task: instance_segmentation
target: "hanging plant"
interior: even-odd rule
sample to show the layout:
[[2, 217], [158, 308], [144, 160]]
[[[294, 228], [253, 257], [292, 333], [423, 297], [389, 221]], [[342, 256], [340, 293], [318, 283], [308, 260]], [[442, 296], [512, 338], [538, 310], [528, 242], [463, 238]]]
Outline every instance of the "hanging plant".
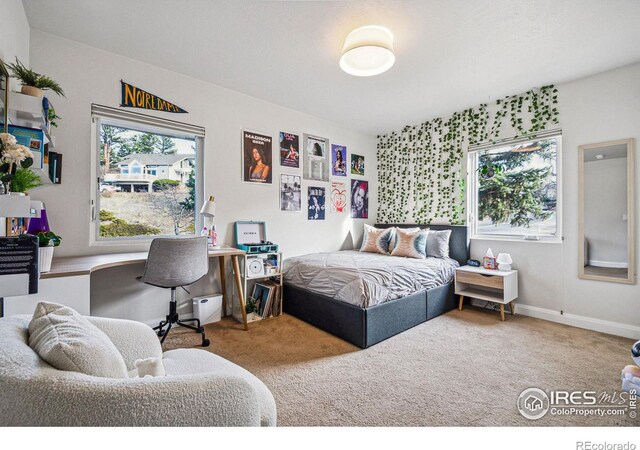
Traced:
[[[520, 95], [509, 96], [496, 100], [494, 113], [490, 113], [487, 103], [455, 113], [447, 118], [437, 118], [414, 126], [406, 125], [401, 131], [378, 136], [377, 154], [378, 162], [378, 222], [399, 223], [411, 220], [416, 223], [429, 224], [434, 218], [445, 219], [452, 224], [464, 224], [465, 187], [462, 166], [466, 148], [470, 145], [494, 140], [510, 131], [514, 137], [530, 135], [558, 123], [559, 116], [557, 90], [552, 84]], [[486, 165], [478, 169], [482, 177], [491, 178], [503, 171], [502, 167], [495, 165]], [[409, 211], [409, 201], [412, 200], [413, 208]]]

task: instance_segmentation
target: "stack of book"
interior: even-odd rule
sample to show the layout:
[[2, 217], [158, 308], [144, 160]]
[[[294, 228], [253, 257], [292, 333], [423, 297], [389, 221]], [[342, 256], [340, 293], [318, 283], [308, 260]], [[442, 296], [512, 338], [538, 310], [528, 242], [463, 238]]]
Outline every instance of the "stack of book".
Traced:
[[269, 280], [255, 284], [252, 297], [258, 302], [258, 307], [257, 314], [261, 316], [263, 319], [274, 316], [279, 316], [282, 312], [282, 296], [280, 284], [274, 281]]

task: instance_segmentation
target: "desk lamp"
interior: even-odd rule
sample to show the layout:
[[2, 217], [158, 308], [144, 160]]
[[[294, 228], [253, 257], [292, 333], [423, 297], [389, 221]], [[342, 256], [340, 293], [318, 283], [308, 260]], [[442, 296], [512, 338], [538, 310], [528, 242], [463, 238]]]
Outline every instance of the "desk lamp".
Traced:
[[[221, 247], [217, 243], [217, 235], [214, 222], [215, 218], [215, 209], [214, 196], [209, 196], [209, 199], [205, 201], [199, 213], [205, 218], [203, 225], [203, 234], [205, 234], [205, 230], [208, 238], [210, 247], [213, 248], [217, 248]], [[205, 226], [208, 218], [210, 221], [210, 227]]]

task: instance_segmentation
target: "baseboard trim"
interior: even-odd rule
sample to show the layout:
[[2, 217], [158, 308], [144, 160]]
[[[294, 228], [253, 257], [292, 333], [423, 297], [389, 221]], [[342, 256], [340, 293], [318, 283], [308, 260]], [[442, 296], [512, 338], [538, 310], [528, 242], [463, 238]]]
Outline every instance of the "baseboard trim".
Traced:
[[528, 305], [524, 305], [516, 303], [516, 313], [536, 318], [590, 330], [614, 335], [632, 339], [640, 339], [640, 327], [631, 325], [608, 321], [571, 314], [566, 313], [562, 314], [558, 311], [551, 310]]

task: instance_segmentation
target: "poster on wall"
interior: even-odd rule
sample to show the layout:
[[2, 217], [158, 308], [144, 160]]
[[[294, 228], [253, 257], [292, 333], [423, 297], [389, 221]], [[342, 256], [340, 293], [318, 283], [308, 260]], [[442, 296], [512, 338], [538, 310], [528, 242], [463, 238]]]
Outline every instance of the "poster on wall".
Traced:
[[279, 132], [280, 152], [280, 165], [286, 167], [299, 168], [299, 136], [295, 134], [284, 132]]
[[325, 187], [314, 187], [310, 186], [308, 189], [308, 220], [325, 220]]
[[304, 166], [303, 175], [304, 179], [323, 181], [329, 181], [329, 158], [328, 154], [329, 148], [329, 143], [328, 139], [304, 133]]
[[288, 212], [301, 212], [301, 178], [299, 175], [281, 174], [280, 181], [280, 210]]
[[368, 209], [369, 193], [368, 182], [363, 180], [351, 180], [351, 218], [368, 218]]
[[346, 164], [347, 158], [347, 150], [346, 146], [331, 144], [332, 164], [332, 176], [347, 176], [347, 168]]
[[365, 172], [364, 173], [365, 168], [364, 163], [364, 156], [353, 154], [351, 156], [351, 174], [364, 176]]
[[244, 182], [272, 184], [272, 172], [271, 168], [272, 162], [272, 137], [257, 133], [245, 130], [243, 133], [243, 178]]
[[347, 203], [347, 182], [344, 180], [331, 180], [330, 203], [330, 213], [343, 213], [346, 211]]

